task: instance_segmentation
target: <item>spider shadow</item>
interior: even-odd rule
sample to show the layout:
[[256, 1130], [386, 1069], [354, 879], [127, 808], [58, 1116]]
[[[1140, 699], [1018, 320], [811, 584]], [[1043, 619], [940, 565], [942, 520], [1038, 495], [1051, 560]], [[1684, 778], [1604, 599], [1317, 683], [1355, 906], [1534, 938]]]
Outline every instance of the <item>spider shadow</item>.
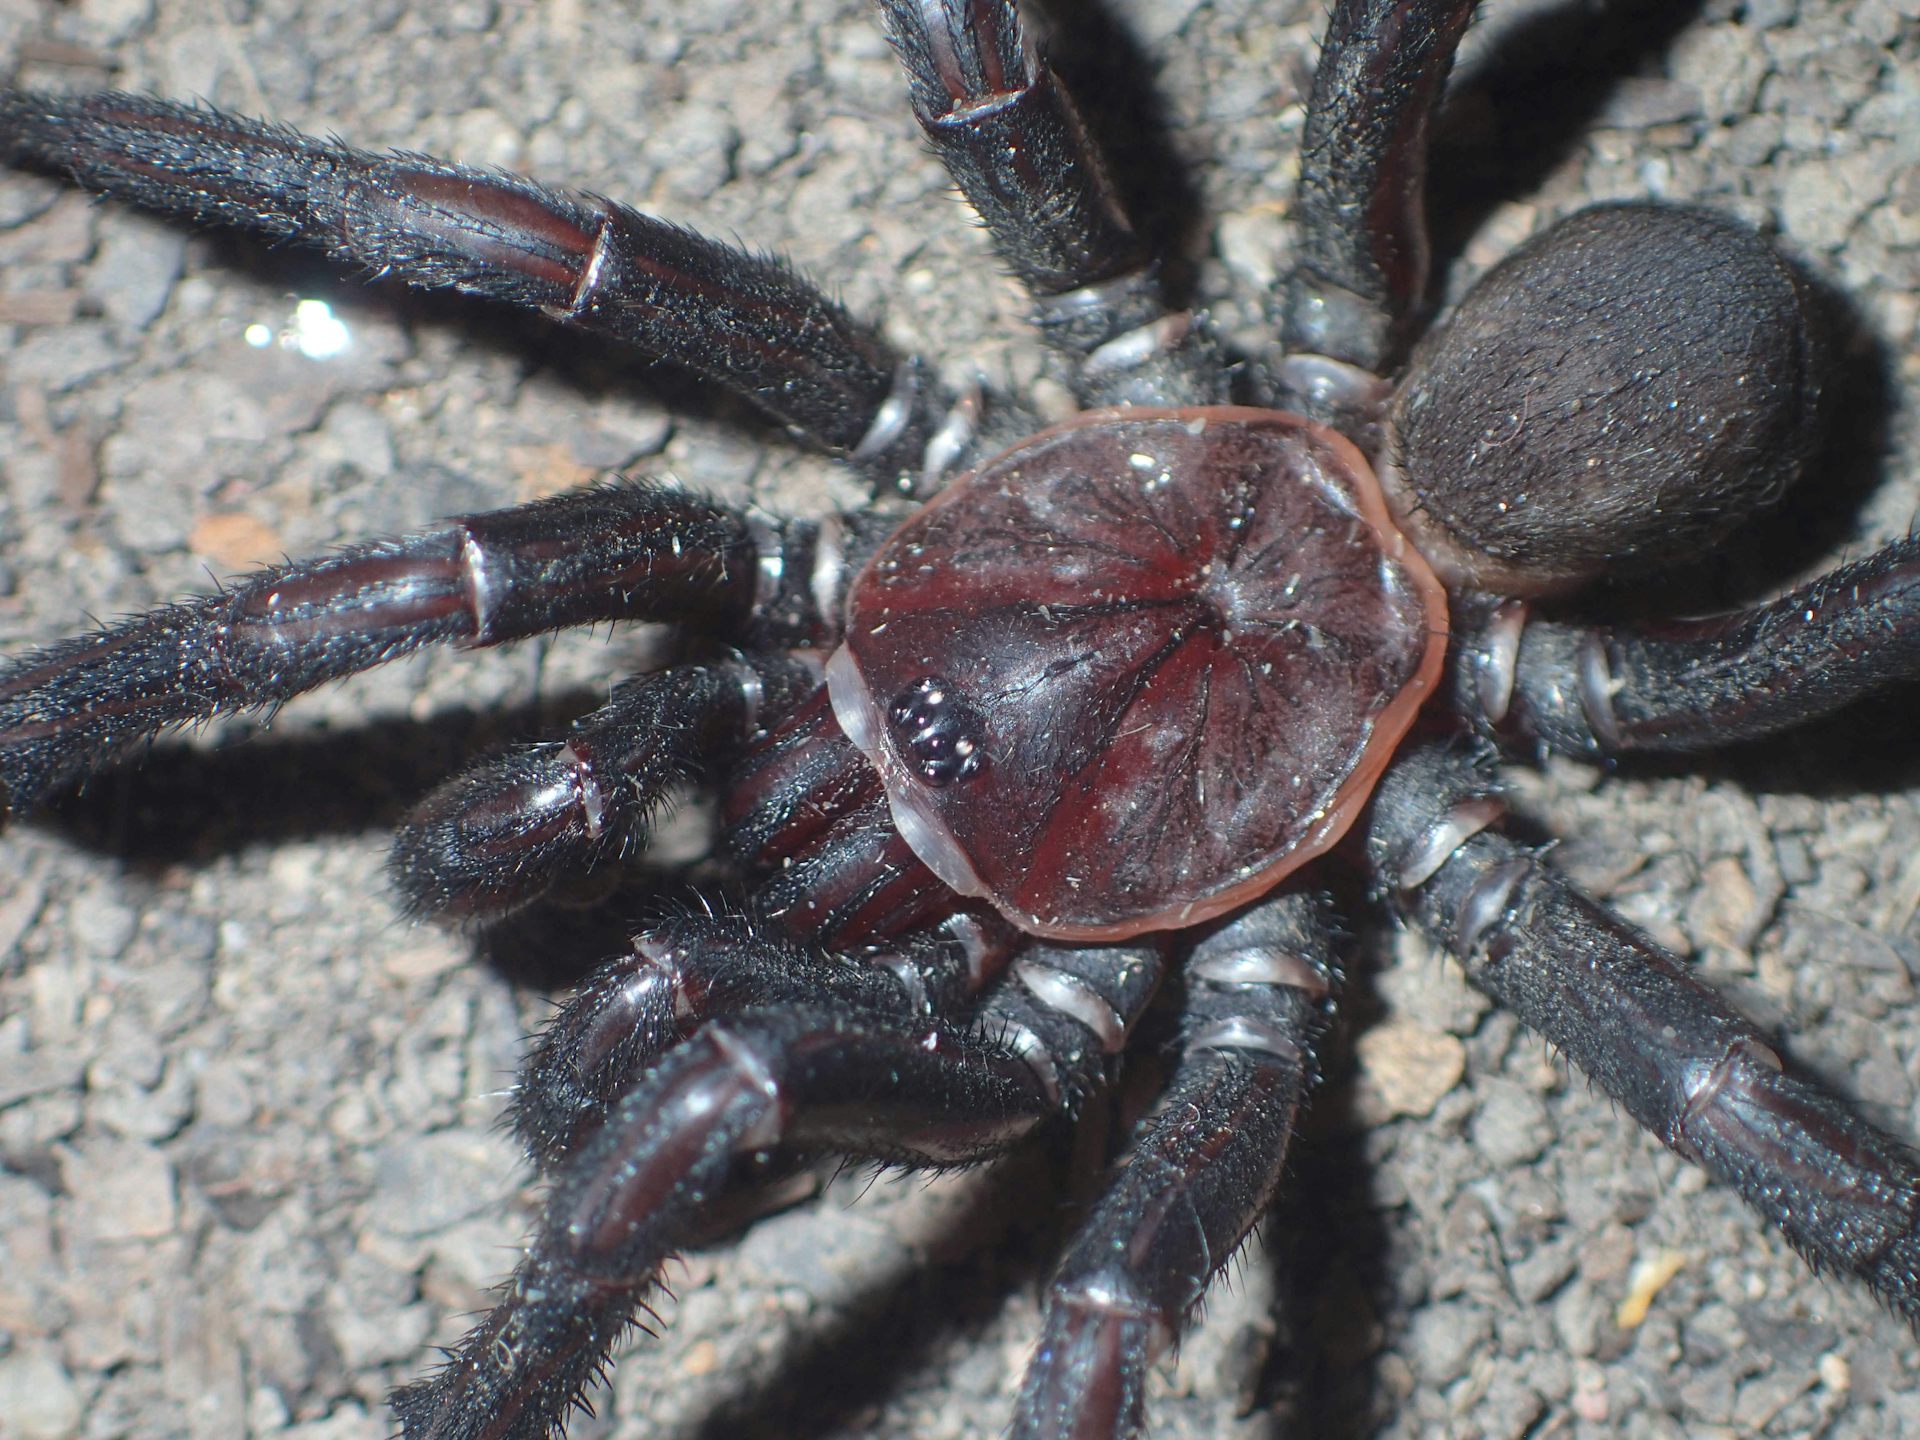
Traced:
[[1192, 165], [1175, 151], [1170, 109], [1155, 76], [1157, 68], [1150, 54], [1099, 0], [1048, 0], [1043, 9], [1048, 31], [1047, 55], [1099, 143], [1108, 174], [1149, 254], [1162, 257], [1168, 292], [1175, 307], [1190, 303], [1195, 279], [1190, 260], [1209, 221]]
[[1704, 0], [1628, 0], [1598, 6], [1584, 0], [1564, 0], [1485, 20], [1461, 59], [1434, 129], [1428, 183], [1435, 276], [1443, 276], [1498, 205], [1533, 196], [1603, 119], [1622, 82], [1651, 67], [1698, 17]]
[[1404, 1318], [1404, 1305], [1394, 1297], [1392, 1233], [1377, 1192], [1363, 1125], [1353, 1115], [1351, 1064], [1329, 1075], [1314, 1098], [1307, 1125], [1290, 1155], [1286, 1182], [1263, 1228], [1269, 1259], [1277, 1274], [1278, 1299], [1272, 1319], [1276, 1334], [1252, 1400], [1277, 1415], [1276, 1436], [1360, 1440], [1379, 1432], [1384, 1388], [1378, 1363], [1400, 1340], [1393, 1327]]
[[[469, 764], [474, 755], [532, 733], [552, 733], [566, 714], [590, 707], [591, 693], [564, 693], [501, 710], [445, 709], [423, 719], [387, 718], [339, 732], [269, 732], [209, 751], [171, 743], [155, 746], [144, 764], [107, 772], [38, 821], [138, 873], [194, 864], [257, 846], [390, 829], [419, 794]], [[826, 1431], [879, 1403], [997, 1315], [1011, 1287], [1040, 1285], [1092, 1186], [1083, 1154], [1077, 1177], [1060, 1138], [1010, 1158], [965, 1215], [943, 1259], [923, 1273], [875, 1288], [791, 1349], [771, 1379], [723, 1403], [691, 1433], [696, 1440], [793, 1434], [796, 1396], [807, 1396], [803, 1431]], [[1366, 1398], [1377, 1391], [1368, 1362], [1368, 1317], [1391, 1309], [1385, 1224], [1370, 1195], [1371, 1172], [1351, 1109], [1346, 1036], [1380, 1009], [1361, 964], [1346, 988], [1345, 1025], [1324, 1062], [1330, 1078], [1313, 1101], [1306, 1132], [1291, 1156], [1279, 1204], [1264, 1225], [1280, 1284], [1273, 1343], [1249, 1364], [1248, 1405], [1271, 1415], [1273, 1435], [1362, 1435]], [[609, 892], [542, 903], [470, 934], [476, 959], [517, 988], [553, 994], [578, 982], [664, 907], [683, 902], [694, 882], [687, 873], [637, 870]]]
[[[1122, 1082], [1105, 1103], [996, 1162], [987, 1181], [968, 1198], [957, 1224], [942, 1227], [938, 1257], [901, 1277], [879, 1280], [787, 1347], [772, 1373], [725, 1397], [684, 1432], [685, 1440], [770, 1440], [796, 1434], [837, 1433], [907, 1388], [952, 1371], [954, 1355], [976, 1348], [1017, 1288], [1038, 1292], [1121, 1154], [1129, 1117], [1149, 1111], [1163, 1086], [1162, 1057], [1178, 1028], [1180, 983], [1177, 974], [1140, 1024]], [[1371, 1361], [1378, 1344], [1376, 1317], [1394, 1309], [1385, 1215], [1377, 1202], [1363, 1134], [1351, 1112], [1353, 1063], [1348, 1036], [1381, 1010], [1362, 962], [1345, 989], [1341, 1024], [1322, 1057], [1328, 1079], [1317, 1092], [1289, 1161], [1279, 1200], [1262, 1222], [1266, 1259], [1278, 1282], [1270, 1330], [1256, 1326], [1232, 1352], [1244, 1414], [1263, 1416], [1260, 1432], [1279, 1440], [1308, 1435], [1362, 1438], [1378, 1384]], [[486, 928], [475, 939], [482, 960], [514, 984], [551, 992], [573, 985], [647, 923], [645, 917], [695, 891], [687, 874], [643, 873], [589, 908], [546, 902]], [[701, 1246], [732, 1246], [758, 1208], [748, 1200], [741, 1224]], [[716, 887], [703, 875], [697, 893], [711, 899]], [[816, 1204], [848, 1203], [831, 1192]]]
[[[1085, 1132], [1064, 1133], [1056, 1127], [1046, 1140], [998, 1163], [992, 1179], [941, 1242], [947, 1258], [917, 1269], [904, 1281], [872, 1292], [785, 1352], [776, 1372], [715, 1409], [687, 1433], [686, 1440], [781, 1440], [796, 1434], [837, 1433], [929, 1369], [951, 1369], [943, 1352], [976, 1346], [1017, 1286], [1039, 1291], [1108, 1170]], [[1266, 1258], [1279, 1280], [1270, 1334], [1252, 1330], [1232, 1353], [1241, 1388], [1239, 1409], [1273, 1440], [1310, 1436], [1359, 1440], [1376, 1429], [1379, 1383], [1372, 1357], [1379, 1349], [1375, 1318], [1388, 1308], [1391, 1286], [1386, 1231], [1342, 1078], [1351, 1065], [1336, 1056], [1337, 1075], [1316, 1098], [1313, 1117], [1291, 1153], [1280, 1199], [1262, 1221]]]
[[470, 765], [477, 756], [532, 735], [551, 734], [599, 702], [599, 694], [583, 690], [554, 693], [503, 707], [446, 707], [423, 718], [388, 716], [371, 719], [348, 730], [268, 731], [244, 720], [224, 727], [221, 745], [208, 749], [172, 742], [156, 743], [136, 758], [94, 775], [82, 789], [52, 802], [29, 822], [139, 873], [198, 863], [253, 847], [394, 828], [410, 807], [436, 784]]
[[[1068, 1138], [1055, 1133], [1046, 1145], [1026, 1148], [996, 1165], [941, 1236], [939, 1254], [896, 1281], [872, 1286], [784, 1350], [771, 1374], [726, 1396], [684, 1431], [684, 1440], [783, 1440], [792, 1435], [852, 1432], [858, 1415], [881, 1406], [910, 1383], [948, 1369], [948, 1351], [974, 1348], [1015, 1290], [1038, 1287], [1056, 1251], [1050, 1224], [1032, 1219], [1035, 1195], [1053, 1195]], [[821, 1204], [846, 1203], [831, 1192]]]
[[[554, 730], [557, 717], [591, 707], [593, 695], [566, 692], [505, 709], [443, 710], [421, 720], [389, 718], [341, 732], [249, 734], [215, 750], [157, 744], [142, 763], [108, 771], [31, 822], [138, 873], [152, 874], [251, 848], [325, 836], [391, 829], [417, 795], [471, 763], [473, 755], [526, 735]], [[766, 1383], [727, 1398], [686, 1432], [687, 1440], [817, 1433], [847, 1422], [913, 1377], [930, 1373], [936, 1353], [988, 1325], [1015, 1286], [1035, 1287], [1058, 1246], [1058, 1219], [1049, 1212], [1036, 1222], [1034, 1196], [1058, 1195], [1065, 1136], [1009, 1157], [961, 1209], [959, 1223], [941, 1239], [942, 1259], [859, 1296], [792, 1348]], [[468, 934], [477, 960], [514, 986], [552, 994], [573, 985], [626, 945], [649, 913], [686, 902], [694, 884], [684, 871], [639, 868], [599, 895], [546, 901]], [[710, 1242], [731, 1245], [737, 1233]]]
[[1343, 937], [1344, 971], [1334, 1023], [1318, 1048], [1319, 1083], [1310, 1095], [1287, 1159], [1286, 1174], [1261, 1230], [1276, 1283], [1272, 1342], [1246, 1402], [1273, 1411], [1277, 1436], [1364, 1440], [1386, 1423], [1379, 1358], [1392, 1352], [1406, 1308], [1393, 1283], [1397, 1270], [1388, 1202], [1381, 1195], [1367, 1124], [1358, 1113], [1358, 1038], [1386, 1017], [1389, 1008], [1374, 983], [1378, 961], [1390, 945], [1393, 928], [1369, 901], [1363, 865], [1355, 863], [1350, 840], [1313, 874], [1334, 893], [1337, 914], [1349, 918], [1352, 931]]
[[1920, 754], [1913, 745], [1913, 717], [1920, 712], [1920, 684], [1907, 684], [1802, 727], [1789, 735], [1727, 751], [1723, 758], [1730, 768], [1737, 766], [1742, 780], [1755, 792], [1803, 795], [1818, 799], [1836, 799], [1920, 787]]
[[[474, 754], [526, 734], [552, 730], [556, 714], [588, 708], [592, 696], [565, 693], [503, 710], [443, 710], [423, 720], [381, 719], [346, 732], [255, 735], [211, 751], [171, 743], [155, 746], [143, 764], [109, 771], [32, 822], [141, 874], [202, 862], [249, 847], [391, 828], [418, 794], [470, 763]], [[931, 1371], [935, 1353], [987, 1325], [1015, 1286], [1036, 1286], [1058, 1244], [1056, 1217], [1034, 1218], [1034, 1195], [1058, 1195], [1063, 1137], [1010, 1157], [964, 1206], [937, 1262], [859, 1296], [792, 1348], [766, 1383], [727, 1398], [686, 1432], [688, 1440], [818, 1433], [881, 1401], [904, 1381]], [[641, 869], [588, 905], [549, 900], [469, 934], [476, 959], [515, 986], [552, 994], [578, 982], [664, 907], [685, 903], [692, 884], [683, 872]]]

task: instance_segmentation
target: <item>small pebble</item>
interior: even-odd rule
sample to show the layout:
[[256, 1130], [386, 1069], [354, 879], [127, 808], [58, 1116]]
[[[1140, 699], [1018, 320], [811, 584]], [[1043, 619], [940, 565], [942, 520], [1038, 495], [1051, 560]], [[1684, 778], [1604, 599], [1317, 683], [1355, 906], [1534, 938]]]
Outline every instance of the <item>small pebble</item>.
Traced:
[[1388, 1020], [1360, 1036], [1356, 1044], [1363, 1074], [1357, 1108], [1364, 1124], [1375, 1124], [1395, 1118], [1430, 1115], [1440, 1100], [1458, 1084], [1465, 1070], [1465, 1046], [1455, 1037], [1406, 1020]]
[[31, 1343], [0, 1359], [0, 1433], [16, 1440], [60, 1440], [78, 1434], [83, 1412], [81, 1398], [73, 1381], [50, 1347]]

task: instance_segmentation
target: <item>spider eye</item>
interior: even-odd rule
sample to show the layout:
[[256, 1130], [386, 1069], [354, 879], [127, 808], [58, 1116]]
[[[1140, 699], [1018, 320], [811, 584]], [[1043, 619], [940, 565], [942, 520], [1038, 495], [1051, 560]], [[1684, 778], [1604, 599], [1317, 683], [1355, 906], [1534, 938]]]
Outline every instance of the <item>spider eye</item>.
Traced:
[[958, 697], [951, 682], [929, 675], [918, 680], [889, 704], [886, 717], [897, 747], [924, 781], [942, 787], [977, 774], [984, 767], [986, 720], [978, 710]]

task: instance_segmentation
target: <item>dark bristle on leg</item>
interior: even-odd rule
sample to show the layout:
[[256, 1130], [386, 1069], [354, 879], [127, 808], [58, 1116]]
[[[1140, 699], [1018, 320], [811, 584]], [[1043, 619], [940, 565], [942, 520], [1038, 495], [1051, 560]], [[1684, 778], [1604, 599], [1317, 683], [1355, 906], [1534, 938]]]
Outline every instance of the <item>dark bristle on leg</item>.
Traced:
[[862, 1010], [936, 1014], [954, 1013], [1005, 965], [1004, 951], [983, 965], [965, 938], [931, 934], [853, 965], [782, 936], [770, 935], [748, 915], [695, 913], [650, 924], [634, 938], [630, 952], [605, 962], [544, 1028], [516, 1084], [512, 1128], [537, 1166], [550, 1172], [572, 1154], [667, 1050], [707, 1022], [738, 1010], [829, 996]]
[[604, 1369], [611, 1347], [657, 1282], [662, 1262], [697, 1234], [701, 1217], [734, 1177], [738, 1159], [782, 1145], [862, 1155], [893, 1164], [937, 1168], [978, 1162], [1002, 1153], [1046, 1115], [1047, 1099], [1026, 1062], [1001, 1047], [937, 1024], [815, 1004], [778, 1010], [747, 1010], [707, 1027], [652, 1068], [557, 1175], [540, 1231], [496, 1308], [433, 1379], [397, 1393], [393, 1406], [408, 1440], [544, 1440]]
[[1583, 757], [1696, 752], [1784, 733], [1906, 680], [1920, 670], [1920, 536], [1900, 541], [1763, 605], [1702, 620], [1604, 628], [1529, 619], [1520, 603], [1470, 608], [1456, 636], [1455, 681], [1463, 708], [1482, 728], [1511, 742]]

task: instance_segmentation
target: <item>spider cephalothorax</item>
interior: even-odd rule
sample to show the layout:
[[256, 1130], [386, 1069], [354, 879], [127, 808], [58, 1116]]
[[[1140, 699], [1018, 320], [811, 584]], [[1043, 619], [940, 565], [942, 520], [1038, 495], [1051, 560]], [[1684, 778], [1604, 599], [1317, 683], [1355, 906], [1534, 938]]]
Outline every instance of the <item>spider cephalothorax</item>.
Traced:
[[1352, 832], [1371, 886], [1675, 1150], [1726, 1180], [1819, 1263], [1853, 1271], [1904, 1316], [1920, 1314], [1920, 1175], [1902, 1147], [1785, 1067], [1763, 1037], [1661, 950], [1500, 832], [1490, 741], [1592, 757], [1694, 749], [1783, 729], [1916, 673], [1915, 544], [1899, 543], [1755, 611], [1686, 626], [1597, 628], [1550, 613], [1557, 596], [1686, 562], [1776, 497], [1820, 450], [1828, 343], [1801, 275], [1749, 229], [1701, 210], [1640, 204], [1596, 208], [1541, 233], [1424, 333], [1426, 131], [1471, 3], [1355, 0], [1337, 6], [1307, 114], [1294, 266], [1272, 298], [1285, 352], [1242, 363], [1169, 294], [1066, 93], [1005, 6], [880, 5], [921, 122], [1022, 284], [1084, 412], [1046, 428], [1005, 397], [953, 395], [789, 270], [622, 207], [412, 155], [374, 156], [216, 112], [130, 96], [0, 92], [0, 153], [167, 211], [317, 244], [350, 263], [499, 300], [695, 368], [872, 480], [875, 511], [826, 523], [755, 514], [652, 484], [609, 483], [279, 568], [21, 657], [0, 673], [0, 798], [15, 815], [166, 727], [260, 706], [430, 644], [487, 646], [599, 620], [669, 620], [688, 632], [688, 657], [630, 682], [560, 739], [487, 760], [424, 799], [401, 826], [393, 872], [415, 909], [453, 917], [499, 915], [637, 849], [660, 799], [690, 779], [717, 789], [734, 903], [646, 926], [551, 1022], [517, 1087], [516, 1131], [552, 1185], [540, 1230], [498, 1306], [436, 1376], [395, 1397], [408, 1436], [541, 1436], [557, 1430], [676, 1251], [706, 1233], [727, 1194], [825, 1153], [935, 1169], [995, 1158], [1052, 1117], [1075, 1117], [1115, 1081], [1134, 1027], [1164, 987], [1177, 1029], [1167, 1091], [1059, 1265], [1014, 1427], [1022, 1438], [1135, 1432], [1147, 1373], [1271, 1197], [1335, 991], [1334, 929], [1310, 865]]

